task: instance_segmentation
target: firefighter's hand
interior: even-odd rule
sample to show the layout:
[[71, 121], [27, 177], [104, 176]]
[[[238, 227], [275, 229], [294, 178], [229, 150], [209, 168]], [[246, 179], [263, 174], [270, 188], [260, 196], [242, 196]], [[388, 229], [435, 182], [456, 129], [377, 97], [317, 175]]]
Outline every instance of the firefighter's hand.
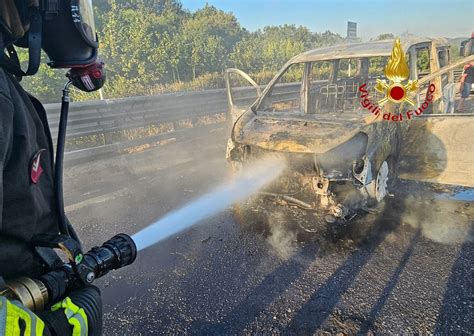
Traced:
[[19, 302], [14, 300], [10, 301], [0, 295], [0, 335], [16, 336], [31, 335], [37, 336], [50, 335], [43, 321], [31, 311]]
[[99, 289], [94, 286], [87, 286], [72, 292], [65, 298], [61, 301], [53, 304], [49, 310], [41, 315], [51, 334], [59, 336], [67, 335], [80, 336], [98, 336], [102, 334], [102, 302]]

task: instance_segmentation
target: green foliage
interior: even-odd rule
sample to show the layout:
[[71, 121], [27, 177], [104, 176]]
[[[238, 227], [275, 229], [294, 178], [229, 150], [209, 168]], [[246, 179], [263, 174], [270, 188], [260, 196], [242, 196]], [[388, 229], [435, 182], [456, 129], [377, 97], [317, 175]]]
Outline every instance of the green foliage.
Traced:
[[[53, 103], [58, 102], [61, 96], [63, 87], [67, 81], [65, 75], [66, 71], [63, 69], [52, 69], [46, 64], [48, 60], [47, 56], [43, 52], [42, 57], [42, 62], [40, 66], [38, 74], [34, 76], [24, 77], [21, 82], [26, 91], [33, 93], [32, 94], [37, 98], [44, 103]], [[28, 65], [28, 51], [25, 49], [17, 48], [18, 55], [23, 69], [26, 69]]]
[[228, 64], [228, 56], [236, 43], [242, 36], [243, 30], [234, 15], [217, 9], [212, 6], [207, 5], [203, 8], [195, 12], [190, 19], [184, 21], [182, 31], [182, 40], [184, 45], [185, 57], [192, 71], [192, 78], [195, 79], [197, 75], [213, 71], [224, 71]]
[[170, 81], [173, 77], [173, 62], [179, 49], [178, 39], [174, 38], [176, 34], [169, 23], [175, 21], [174, 13], [160, 15], [143, 6], [135, 8], [124, 8], [113, 2], [110, 9], [104, 16], [104, 26], [101, 36], [101, 54], [107, 65], [109, 80], [103, 91], [110, 92], [115, 96], [120, 96], [138, 93], [137, 89], [153, 85], [157, 83]]
[[384, 71], [387, 61], [387, 57], [377, 56], [369, 58], [369, 76], [372, 77], [384, 76]]
[[463, 56], [460, 55], [460, 47], [459, 43], [451, 43], [450, 46], [450, 52], [451, 62], [454, 62], [462, 58]]
[[295, 63], [290, 66], [279, 79], [277, 83], [287, 83], [302, 82], [303, 75], [304, 73], [304, 63]]
[[281, 26], [273, 26], [267, 27], [252, 34], [248, 34], [240, 41], [236, 44], [233, 53], [229, 56], [234, 66], [247, 72], [266, 71], [276, 71], [287, 61], [292, 57], [306, 50], [337, 44], [343, 41], [342, 37], [327, 31], [321, 34], [310, 32], [306, 27], [291, 25], [285, 25]]
[[391, 33], [383, 33], [379, 35], [378, 35], [375, 40], [382, 40], [395, 39], [395, 35]]
[[424, 48], [417, 50], [417, 65], [418, 73], [425, 73], [429, 72], [430, 68], [430, 60], [429, 49], [427, 48]]
[[[314, 33], [302, 26], [287, 25], [266, 27], [261, 30], [251, 33], [242, 28], [234, 15], [207, 5], [193, 13], [183, 9], [179, 0], [98, 0], [94, 2], [98, 34], [100, 42], [100, 56], [106, 62], [107, 80], [103, 90], [105, 99], [180, 90], [193, 90], [224, 87], [223, 72], [228, 67], [237, 67], [253, 75], [260, 84], [268, 82], [282, 65], [292, 57], [306, 50], [343, 42], [342, 37], [329, 31], [321, 33]], [[42, 64], [39, 74], [25, 80], [27, 88], [45, 102], [58, 102], [65, 81], [64, 70], [53, 70]], [[84, 93], [73, 89], [72, 94], [73, 100], [98, 99], [99, 93]], [[22, 52], [22, 59], [26, 62], [26, 54]]]

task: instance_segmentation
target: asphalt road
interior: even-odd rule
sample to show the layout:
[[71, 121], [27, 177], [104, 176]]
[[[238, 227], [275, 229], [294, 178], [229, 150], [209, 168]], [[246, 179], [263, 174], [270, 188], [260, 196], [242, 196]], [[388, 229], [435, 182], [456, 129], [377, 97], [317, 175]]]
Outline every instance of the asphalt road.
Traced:
[[[316, 234], [306, 235], [286, 223], [285, 212], [278, 209], [270, 220], [272, 227], [240, 225], [238, 217], [229, 209], [140, 253], [134, 265], [111, 273], [96, 282], [102, 288], [105, 305], [104, 335], [192, 334], [203, 335], [243, 334], [414, 334], [467, 335], [473, 333], [474, 210], [470, 201], [447, 199], [452, 191], [411, 183], [400, 183], [396, 191], [378, 211], [353, 224], [334, 237], [324, 226]], [[92, 247], [119, 232], [134, 233], [174, 209], [212, 189], [226, 179], [225, 150], [217, 135], [209, 134], [205, 139], [185, 144], [168, 144], [164, 147], [66, 169], [65, 184], [67, 212], [87, 247]]]

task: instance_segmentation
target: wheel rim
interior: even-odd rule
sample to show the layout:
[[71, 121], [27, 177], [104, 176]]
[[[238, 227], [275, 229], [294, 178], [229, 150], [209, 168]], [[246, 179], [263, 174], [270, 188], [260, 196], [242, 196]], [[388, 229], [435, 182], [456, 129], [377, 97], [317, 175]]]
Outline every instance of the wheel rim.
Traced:
[[384, 161], [381, 166], [378, 172], [376, 180], [376, 197], [377, 201], [381, 201], [387, 194], [388, 181], [389, 177], [389, 169], [388, 165], [386, 161]]

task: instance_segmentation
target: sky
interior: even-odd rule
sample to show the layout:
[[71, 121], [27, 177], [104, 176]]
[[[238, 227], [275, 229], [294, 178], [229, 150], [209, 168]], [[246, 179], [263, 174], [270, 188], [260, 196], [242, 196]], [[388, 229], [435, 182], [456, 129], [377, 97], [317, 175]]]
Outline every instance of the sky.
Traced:
[[207, 3], [227, 12], [232, 12], [237, 18], [242, 26], [251, 31], [270, 25], [278, 25], [287, 24], [304, 25], [314, 32], [322, 32], [328, 30], [338, 33], [345, 37], [347, 21], [354, 21], [358, 23], [358, 36], [365, 40], [375, 37], [380, 33], [389, 32], [399, 35], [408, 32], [430, 37], [468, 37], [474, 30], [474, 0], [338, 0], [253, 0], [209, 0], [205, 1], [191, 0], [181, 0], [184, 8], [194, 11], [202, 7]]

